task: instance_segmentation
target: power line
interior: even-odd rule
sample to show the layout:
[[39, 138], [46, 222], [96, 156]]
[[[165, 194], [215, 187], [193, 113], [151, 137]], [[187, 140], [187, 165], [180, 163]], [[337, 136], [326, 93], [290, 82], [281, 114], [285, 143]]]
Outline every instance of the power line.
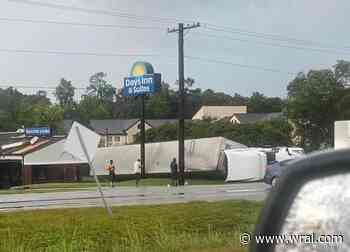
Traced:
[[[69, 22], [54, 21], [42, 20], [23, 19], [13, 18], [1, 18], [0, 16], [0, 21], [7, 22], [21, 22], [25, 23], [44, 24], [64, 25], [81, 26], [87, 27], [108, 28], [130, 29], [145, 30], [166, 30], [161, 27], [152, 27], [138, 26], [124, 25], [102, 24], [85, 23]], [[228, 40], [242, 42], [255, 43], [264, 45], [269, 46], [284, 48], [294, 49], [299, 50], [309, 50], [323, 53], [330, 53], [332, 54], [337, 53], [341, 54], [346, 53], [350, 53], [348, 52], [337, 51], [318, 48], [302, 47], [288, 45], [284, 45], [266, 42], [260, 41], [254, 41], [245, 39], [229, 37], [230, 36], [220, 36], [211, 34], [197, 33], [198, 35], [213, 38], [223, 39]], [[187, 34], [186, 32], [184, 36]]]
[[18, 49], [8, 49], [0, 48], [0, 52], [15, 53], [19, 53], [40, 54], [48, 54], [55, 55], [76, 56], [89, 56], [110, 57], [146, 57], [161, 56], [158, 54], [126, 54], [106, 53], [100, 53], [80, 52], [72, 52], [60, 51], [42, 50], [38, 50]]
[[246, 42], [251, 43], [261, 44], [262, 45], [276, 47], [292, 49], [306, 51], [311, 51], [323, 53], [334, 54], [349, 54], [350, 52], [350, 51], [341, 51], [318, 48], [296, 46], [279, 44], [255, 40], [251, 40], [238, 38], [234, 38], [229, 36], [219, 36], [211, 34], [199, 33], [197, 33], [198, 35], [207, 37], [212, 38], [228, 40], [232, 41], [236, 41], [246, 43]]
[[[38, 24], [48, 24], [61, 25], [82, 26], [86, 27], [109, 28], [126, 29], [149, 30], [166, 30], [161, 27], [153, 27], [125, 25], [101, 24], [88, 23], [68, 22], [55, 21], [41, 20], [26, 19], [14, 18], [0, 18], [0, 22], [18, 22]], [[222, 39], [241, 42], [255, 43], [270, 46], [300, 50], [309, 50], [318, 52], [331, 53], [331, 54], [338, 53], [342, 54], [345, 53], [350, 53], [348, 52], [337, 51], [331, 50], [318, 48], [302, 47], [288, 45], [284, 45], [266, 42], [260, 41], [254, 41], [245, 39], [229, 37], [230, 36], [221, 36], [210, 34], [197, 33], [198, 35], [203, 36], [214, 38]]]
[[[73, 6], [62, 5], [50, 3], [46, 3], [37, 1], [23, 0], [8, 0], [11, 2], [15, 2], [38, 6], [47, 7], [57, 9], [75, 11], [97, 14], [105, 15], [136, 20], [146, 22], [144, 21], [162, 23], [167, 25], [173, 22], [182, 22], [193, 23], [193, 20], [186, 20], [175, 18], [154, 17], [148, 16], [142, 16], [118, 11], [113, 9], [113, 11], [97, 9], [92, 9], [84, 8]], [[328, 45], [317, 42], [316, 41], [300, 39], [280, 35], [276, 34], [271, 34], [240, 29], [224, 26], [208, 23], [202, 23], [204, 28], [214, 31], [225, 32], [260, 38], [280, 41], [297, 44], [306, 45], [304, 44], [310, 45], [311, 44], [321, 46], [319, 47], [334, 48], [336, 45]], [[349, 46], [340, 46], [343, 48], [350, 48]]]
[[252, 69], [269, 72], [286, 74], [291, 75], [295, 75], [295, 73], [282, 71], [282, 70], [272, 68], [268, 68], [259, 66], [252, 65], [248, 65], [236, 63], [225, 61], [214, 59], [200, 57], [194, 56], [185, 56], [186, 59], [200, 61], [204, 62], [211, 63], [219, 64], [228, 65], [241, 68]]
[[287, 37], [275, 34], [270, 34], [252, 31], [240, 29], [212, 24], [206, 23], [204, 26], [204, 28], [209, 30], [216, 31], [231, 33], [237, 34], [237, 33], [245, 35], [258, 36], [264, 38], [274, 39], [278, 40], [291, 42], [292, 41], [298, 43], [316, 43], [313, 41], [304, 40], [288, 37]]
[[84, 23], [74, 22], [66, 22], [58, 21], [38, 20], [29, 19], [11, 18], [4, 18], [0, 17], [0, 21], [5, 22], [20, 22], [24, 23], [43, 24], [66, 25], [77, 26], [93, 27], [102, 28], [113, 28], [128, 29], [149, 30], [165, 30], [164, 28], [160, 27], [154, 27], [148, 26], [150, 27], [142, 26], [123, 25], [105, 24]]
[[[193, 60], [201, 61], [211, 63], [223, 64], [228, 65], [244, 68], [259, 70], [264, 71], [279, 73], [296, 74], [294, 73], [290, 73], [280, 70], [271, 68], [267, 68], [258, 66], [251, 65], [247, 65], [236, 63], [207, 58], [205, 58], [194, 56], [185, 56], [186, 59]], [[120, 56], [124, 57], [135, 56], [141, 56], [139, 55], [133, 55], [127, 54], [129, 55], [111, 54], [113, 55], [107, 54], [96, 54], [86, 53], [64, 52], [48, 51], [26, 50], [16, 50], [4, 49], [0, 49], [0, 51], [20, 53], [25, 52], [23, 53], [43, 54], [64, 55], [71, 55], [104, 56], [116, 56], [116, 57]], [[169, 58], [175, 58], [171, 56], [164, 55], [160, 57], [164, 57]], [[159, 56], [161, 55], [147, 55], [150, 56]]]
[[[10, 85], [4, 85], [0, 84], [0, 88], [8, 88], [12, 87], [18, 89], [16, 88], [21, 89], [36, 89], [51, 90], [55, 90], [56, 88], [57, 87], [43, 86], [26, 86], [18, 85], [14, 85], [8, 84]], [[74, 89], [81, 90], [85, 90], [88, 88], [86, 87], [87, 88], [79, 87], [74, 87]], [[58, 84], [57, 85], [58, 87]]]
[[[139, 20], [151, 22], [159, 22], [164, 24], [168, 24], [174, 22], [182, 22], [186, 20], [182, 20], [175, 18], [165, 18], [161, 17], [143, 16], [127, 13], [118, 11], [113, 9], [113, 11], [106, 10], [100, 9], [92, 9], [73, 6], [55, 4], [51, 3], [46, 3], [37, 1], [21, 0], [8, 0], [11, 2], [15, 2], [44, 7], [54, 8], [55, 9], [66, 10], [82, 12], [94, 14], [99, 14], [129, 19]], [[192, 19], [191, 21], [187, 21], [192, 23], [193, 21]]]
[[310, 40], [299, 39], [281, 35], [264, 33], [252, 31], [240, 29], [228, 27], [216, 25], [214, 24], [204, 23], [204, 27], [205, 29], [219, 32], [224, 32], [233, 34], [237, 34], [247, 36], [265, 39], [274, 40], [291, 43], [303, 45], [318, 45], [319, 47], [332, 48], [336, 47], [341, 48], [345, 48], [349, 49], [350, 47], [348, 46], [341, 46], [325, 44]]

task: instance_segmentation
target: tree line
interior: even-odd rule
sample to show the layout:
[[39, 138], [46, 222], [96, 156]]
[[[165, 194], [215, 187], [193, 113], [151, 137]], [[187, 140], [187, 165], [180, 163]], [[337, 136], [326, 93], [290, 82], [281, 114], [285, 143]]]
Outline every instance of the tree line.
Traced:
[[[199, 121], [199, 120], [190, 121], [185, 123], [185, 139], [191, 139], [221, 136], [251, 147], [256, 147], [287, 146], [292, 145], [290, 136], [292, 131], [291, 125], [285, 120], [279, 120], [260, 122], [253, 124], [242, 124], [244, 125], [230, 123], [223, 119], [218, 121], [207, 119]], [[177, 140], [178, 124], [167, 124], [157, 128], [152, 128], [146, 131], [146, 142], [156, 142]], [[141, 139], [137, 135], [137, 142]]]
[[[221, 100], [233, 105], [243, 104], [248, 105], [248, 112], [272, 112], [283, 111], [288, 119], [287, 121], [280, 121], [259, 123], [252, 125], [230, 125], [226, 122], [193, 122], [187, 124], [186, 132], [186, 136], [195, 138], [199, 137], [224, 136], [235, 141], [251, 146], [274, 145], [282, 145], [291, 144], [301, 146], [307, 151], [312, 151], [332, 147], [334, 142], [334, 122], [338, 120], [350, 120], [350, 62], [343, 60], [339, 60], [332, 68], [328, 69], [311, 70], [306, 73], [301, 72], [287, 85], [287, 100], [283, 100], [274, 98], [264, 98], [260, 93], [255, 93], [249, 98], [243, 97], [236, 94], [232, 96], [221, 95]], [[176, 139], [176, 125], [166, 125], [156, 129], [152, 129], [147, 132], [147, 139], [150, 141], [164, 141]], [[215, 105], [214, 102], [209, 105]]]
[[[191, 118], [202, 105], [247, 105], [249, 113], [285, 112], [291, 129], [288, 139], [309, 150], [314, 150], [331, 146], [333, 142], [334, 121], [350, 119], [350, 62], [343, 60], [338, 60], [335, 65], [328, 69], [311, 70], [306, 73], [300, 73], [287, 85], [287, 100], [279, 97], [268, 97], [258, 92], [254, 92], [250, 97], [243, 96], [236, 93], [230, 94], [209, 89], [203, 90], [196, 87], [195, 79], [186, 78], [186, 118]], [[74, 100], [75, 88], [71, 81], [62, 78], [54, 93], [58, 104], [54, 104], [39, 92], [35, 95], [26, 95], [13, 88], [0, 89], [0, 130], [5, 131], [15, 130], [23, 125], [27, 127], [32, 126], [46, 125], [59, 130], [62, 120], [69, 119], [87, 123], [92, 119], [131, 118], [138, 118], [140, 111], [140, 99], [129, 97], [123, 97], [121, 90], [117, 89], [106, 80], [106, 73], [99, 72], [90, 77], [86, 93], [79, 102]], [[173, 89], [168, 83], [163, 81], [161, 91], [157, 94], [146, 98], [146, 118], [152, 119], [171, 118], [176, 118], [178, 114], [178, 95], [177, 88]], [[256, 134], [250, 135], [253, 126], [238, 130], [232, 125], [224, 126], [222, 122], [213, 125], [213, 129], [203, 122], [198, 124], [189, 125], [190, 135], [197, 136], [213, 136], [219, 134], [231, 134], [228, 138], [237, 140], [242, 134], [248, 136], [242, 143], [250, 144], [250, 139], [257, 138]], [[161, 133], [171, 129], [170, 127], [151, 130], [148, 137], [151, 141], [158, 140], [167, 140], [170, 136], [174, 136], [175, 129], [169, 133]], [[282, 132], [280, 125], [265, 125], [252, 131], [263, 133], [267, 130], [276, 130], [276, 134], [285, 134], [286, 130], [284, 126]], [[227, 132], [218, 131], [222, 126]], [[267, 144], [272, 141], [264, 140]], [[287, 143], [284, 139], [279, 142]]]
[[[67, 119], [75, 120], [87, 124], [91, 119], [136, 118], [140, 117], [140, 99], [132, 97], [123, 97], [121, 89], [114, 88], [106, 79], [106, 73], [99, 72], [90, 77], [86, 93], [79, 102], [74, 100], [76, 90], [72, 82], [62, 78], [59, 83], [54, 92], [58, 104], [52, 104], [50, 100], [44, 96], [39, 92], [35, 95], [26, 95], [13, 88], [4, 89], [0, 89], [0, 117], [8, 123], [0, 125], [0, 130], [15, 130], [24, 125], [27, 127], [31, 126], [46, 125], [58, 129], [62, 120]], [[186, 78], [186, 112], [185, 117], [189, 119], [199, 110], [202, 105], [247, 105], [250, 112], [277, 112], [282, 111], [286, 101], [277, 97], [267, 97], [259, 92], [254, 92], [251, 97], [245, 97], [238, 94], [231, 95], [221, 92], [216, 92], [210, 89], [204, 90], [198, 88], [194, 88], [195, 82], [192, 78]], [[145, 116], [149, 119], [166, 119], [177, 118], [178, 112], [178, 94], [177, 90], [171, 88], [167, 82], [161, 82], [161, 92], [154, 95], [145, 97]]]

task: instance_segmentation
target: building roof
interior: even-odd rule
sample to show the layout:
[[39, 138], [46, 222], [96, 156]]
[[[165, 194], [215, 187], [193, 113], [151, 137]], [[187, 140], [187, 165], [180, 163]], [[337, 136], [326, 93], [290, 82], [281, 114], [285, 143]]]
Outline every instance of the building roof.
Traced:
[[[35, 139], [32, 137], [27, 137], [22, 134], [8, 134], [0, 133], [1, 138], [0, 151], [0, 156], [4, 157], [5, 156], [23, 156], [36, 151], [40, 149], [50, 145], [62, 139], [62, 136], [44, 137], [39, 137], [32, 143], [30, 141]], [[8, 138], [5, 139], [6, 134]]]
[[284, 116], [282, 112], [277, 112], [279, 113], [255, 113], [239, 114], [235, 114], [234, 117], [240, 122], [238, 123], [244, 124], [255, 123], [259, 122], [275, 120], [284, 118]]
[[0, 132], [0, 146], [4, 144], [7, 144], [18, 141], [18, 139], [16, 138], [23, 136], [23, 133], [11, 132]]
[[69, 119], [65, 119], [67, 120], [63, 120], [63, 126], [62, 124], [64, 132], [64, 133], [68, 135], [69, 132], [74, 121]]
[[130, 127], [136, 123], [139, 119], [113, 119], [111, 120], [90, 120], [90, 125], [95, 132], [99, 134], [104, 135], [107, 133], [107, 128], [108, 130], [108, 134], [125, 134], [125, 131]]
[[[105, 135], [107, 131], [106, 129], [108, 129], [108, 134], [117, 135], [122, 135], [127, 134], [124, 132], [134, 125], [140, 120], [138, 119], [113, 119], [111, 120], [91, 120], [90, 123], [91, 128], [96, 132], [102, 135]], [[166, 124], [173, 124], [178, 122], [178, 120], [176, 119], [146, 119], [146, 123], [150, 126], [154, 128], [156, 128]]]
[[193, 117], [192, 119], [199, 119], [201, 120], [206, 118], [219, 119], [225, 118], [227, 117], [231, 117], [235, 114], [243, 114], [247, 113], [247, 106], [202, 106], [198, 111]]

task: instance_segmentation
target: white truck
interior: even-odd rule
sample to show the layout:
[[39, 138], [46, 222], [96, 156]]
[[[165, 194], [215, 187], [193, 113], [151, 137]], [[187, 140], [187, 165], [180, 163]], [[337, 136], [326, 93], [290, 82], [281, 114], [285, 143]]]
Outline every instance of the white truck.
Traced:
[[334, 127], [334, 149], [339, 149], [350, 148], [350, 121], [336, 121]]

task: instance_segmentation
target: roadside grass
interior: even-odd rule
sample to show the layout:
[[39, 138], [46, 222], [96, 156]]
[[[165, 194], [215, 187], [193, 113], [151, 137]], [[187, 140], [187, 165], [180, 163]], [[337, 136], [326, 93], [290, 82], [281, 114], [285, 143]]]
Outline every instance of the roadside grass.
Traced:
[[[31, 186], [31, 188], [72, 188], [95, 187], [96, 183], [93, 181], [87, 181], [85, 182], [79, 182], [57, 183], [52, 183], [36, 184]], [[171, 183], [171, 178], [145, 178], [140, 180], [140, 186], [166, 186]], [[186, 179], [187, 183], [191, 185], [198, 185], [223, 184], [225, 183], [224, 179], [217, 179], [195, 178], [193, 179]], [[115, 186], [135, 186], [135, 179], [127, 179], [129, 180], [117, 181]], [[102, 186], [110, 186], [110, 182], [104, 178], [100, 179]]]
[[0, 214], [0, 251], [9, 252], [35, 251], [56, 252], [90, 251], [94, 252], [127, 251], [133, 252], [154, 251], [188, 251], [192, 252], [203, 251], [226, 252], [230, 251], [237, 252], [247, 251], [247, 247], [242, 247], [239, 243], [239, 234], [243, 232], [251, 232], [257, 219], [258, 213], [263, 203], [243, 201], [224, 201], [212, 203], [202, 202], [148, 206], [113, 207], [113, 217], [109, 218], [103, 208], [96, 208], [29, 211]]
[[[52, 183], [48, 183], [36, 184], [25, 186], [19, 186], [12, 189], [4, 189], [0, 190], [0, 194], [32, 193], [58, 192], [73, 191], [92, 188], [97, 186], [94, 181], [86, 181], [84, 182], [72, 182]], [[187, 179], [188, 185], [212, 185], [223, 184], [225, 183], [223, 179], [215, 178], [195, 178], [191, 179]], [[140, 181], [140, 186], [166, 186], [172, 182], [169, 178], [145, 178]], [[135, 179], [130, 179], [128, 180], [120, 181], [116, 183], [116, 186], [135, 186]], [[110, 182], [103, 179], [101, 181], [101, 185], [105, 187], [110, 187]]]

